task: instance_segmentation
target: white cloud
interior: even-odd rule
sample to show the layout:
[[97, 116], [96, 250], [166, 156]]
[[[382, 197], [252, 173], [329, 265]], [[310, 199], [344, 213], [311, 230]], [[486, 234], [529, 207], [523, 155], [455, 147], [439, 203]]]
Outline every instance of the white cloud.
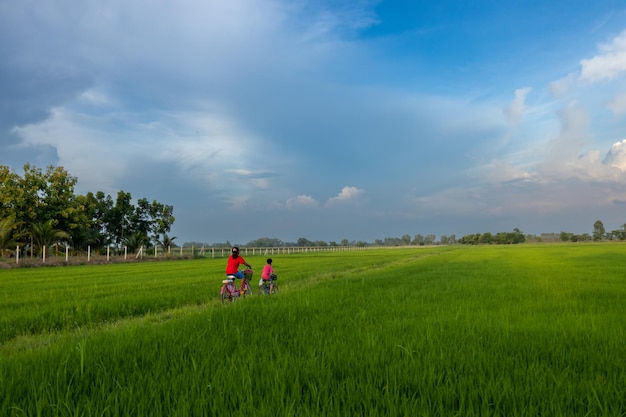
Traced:
[[584, 59], [580, 62], [582, 67], [581, 74], [581, 79], [591, 81], [611, 80], [616, 78], [626, 71], [626, 30], [607, 44], [603, 44], [599, 45], [600, 54], [590, 59]]
[[607, 107], [616, 115], [621, 115], [626, 113], [626, 93], [622, 93], [615, 96], [607, 103]]
[[549, 92], [556, 98], [560, 98], [566, 96], [567, 94], [576, 83], [578, 78], [578, 75], [574, 73], [571, 73], [566, 76], [556, 81], [551, 82], [548, 87]]
[[320, 206], [319, 202], [312, 197], [308, 195], [300, 195], [296, 197], [288, 199], [286, 202], [286, 206], [288, 210], [305, 209], [317, 208]]
[[626, 172], [626, 138], [624, 140], [614, 143], [604, 159], [603, 163], [613, 167], [618, 168], [622, 171]]
[[569, 105], [558, 112], [561, 128], [559, 135], [551, 140], [547, 145], [546, 156], [544, 163], [547, 170], [552, 171], [560, 171], [566, 168], [568, 163], [570, 163], [578, 158], [584, 146], [591, 142], [589, 130], [589, 116], [583, 107], [575, 103], [570, 103]]
[[513, 100], [505, 110], [505, 113], [511, 123], [518, 124], [523, 116], [526, 110], [525, 100], [527, 96], [533, 89], [529, 87], [528, 87], [515, 90], [515, 97]]
[[330, 207], [339, 204], [354, 201], [363, 193], [363, 190], [352, 186], [345, 186], [340, 192], [337, 196], [330, 198], [326, 203], [326, 207]]

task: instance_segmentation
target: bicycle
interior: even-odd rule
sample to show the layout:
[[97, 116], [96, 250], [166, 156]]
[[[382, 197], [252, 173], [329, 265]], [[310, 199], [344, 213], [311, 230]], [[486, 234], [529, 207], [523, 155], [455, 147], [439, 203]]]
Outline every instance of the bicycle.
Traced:
[[267, 294], [268, 295], [273, 294], [277, 294], [279, 290], [278, 284], [276, 282], [278, 277], [274, 274], [272, 274], [269, 280], [262, 280], [259, 284], [259, 295]]
[[239, 289], [240, 295], [243, 295], [244, 297], [248, 295], [252, 295], [252, 289], [250, 285], [250, 282], [252, 278], [253, 271], [249, 269], [243, 271], [244, 275], [244, 277], [241, 284]]
[[233, 302], [240, 298], [240, 291], [236, 288], [234, 284], [235, 276], [233, 275], [228, 275], [226, 279], [222, 280], [222, 286], [220, 290], [220, 296], [222, 303]]
[[220, 296], [222, 303], [231, 302], [238, 300], [241, 296], [252, 295], [252, 290], [250, 284], [253, 272], [252, 270], [245, 270], [243, 279], [239, 289], [237, 289], [234, 283], [237, 277], [234, 275], [227, 275], [226, 279], [222, 281], [222, 286], [220, 290]]

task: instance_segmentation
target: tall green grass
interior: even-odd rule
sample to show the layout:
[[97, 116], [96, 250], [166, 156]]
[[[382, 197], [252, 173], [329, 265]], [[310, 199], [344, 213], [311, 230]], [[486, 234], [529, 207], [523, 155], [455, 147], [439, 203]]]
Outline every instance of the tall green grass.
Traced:
[[[617, 245], [507, 246], [398, 249], [274, 257], [282, 292], [276, 296], [251, 297], [224, 307], [217, 298], [224, 261], [202, 260], [120, 266], [115, 265], [0, 272], [3, 337], [0, 353], [0, 416], [352, 416], [626, 416], [626, 246]], [[264, 258], [246, 258], [260, 271]], [[35, 303], [36, 313], [23, 306]], [[80, 312], [91, 305], [91, 314]]]

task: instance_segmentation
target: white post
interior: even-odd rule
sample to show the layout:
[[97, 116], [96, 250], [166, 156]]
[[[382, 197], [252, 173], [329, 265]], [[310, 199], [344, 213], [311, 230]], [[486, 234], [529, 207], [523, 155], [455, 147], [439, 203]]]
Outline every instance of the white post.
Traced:
[[19, 245], [17, 245], [16, 250], [16, 264], [19, 264], [19, 256], [20, 254]]
[[111, 247], [107, 246], [107, 262], [109, 262], [110, 254], [110, 248]]
[[182, 258], [183, 254], [183, 248], [181, 245], [180, 250], [180, 255]]
[[45, 263], [46, 255], [46, 247], [45, 244], [42, 248], [42, 257], [43, 263]]
[[69, 258], [69, 248], [67, 245], [65, 248], [65, 259], [66, 263], [68, 262]]
[[90, 244], [88, 247], [88, 256], [87, 261], [90, 262]]
[[127, 246], [125, 246], [124, 249], [124, 260], [128, 259], [127, 258]]
[[157, 255], [157, 246], [155, 243], [154, 250], [154, 256], [156, 259]]

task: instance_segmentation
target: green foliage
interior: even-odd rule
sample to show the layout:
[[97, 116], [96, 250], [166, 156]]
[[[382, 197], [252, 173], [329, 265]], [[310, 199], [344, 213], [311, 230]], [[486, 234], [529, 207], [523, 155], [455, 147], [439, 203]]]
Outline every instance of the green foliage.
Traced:
[[84, 196], [73, 194], [77, 180], [61, 167], [49, 166], [45, 172], [26, 163], [22, 177], [15, 173], [5, 166], [0, 166], [0, 221], [13, 218], [13, 225], [10, 236], [5, 236], [4, 240], [23, 245], [31, 243], [25, 238], [42, 234], [41, 226], [50, 223], [50, 227], [65, 234], [62, 239], [70, 244], [75, 250], [84, 250], [89, 246], [96, 248], [108, 246], [114, 243], [119, 245], [126, 239], [137, 233], [149, 236], [148, 243], [152, 241], [156, 244], [169, 232], [174, 222], [173, 207], [154, 201], [150, 203], [145, 198], [139, 199], [136, 207], [132, 202], [131, 194], [120, 190], [114, 203], [111, 197], [98, 190], [94, 195], [91, 191]]
[[4, 219], [0, 219], [0, 257], [6, 256], [6, 253], [11, 253], [16, 247], [18, 243], [18, 239], [19, 235], [16, 231], [18, 229], [19, 225], [15, 219], [15, 217], [9, 217]]
[[523, 243], [527, 240], [525, 236], [517, 227], [511, 232], [500, 232], [493, 236], [490, 232], [466, 235], [459, 240], [459, 243], [471, 245], [482, 244], [516, 244]]
[[605, 228], [601, 220], [596, 220], [593, 227], [593, 239], [594, 241], [598, 241], [602, 240], [606, 237], [606, 233]]
[[[224, 265], [224, 259], [4, 271], [0, 276], [0, 415], [167, 416], [343, 416], [347, 415], [422, 416], [614, 416], [626, 414], [626, 356], [624, 315], [626, 247], [614, 244], [576, 245], [567, 244], [394, 249], [273, 256], [282, 291], [276, 297], [250, 297], [226, 307], [217, 301]], [[265, 257], [250, 256], [245, 259], [260, 269]]]
[[69, 234], [67, 232], [54, 228], [52, 219], [48, 221], [43, 223], [36, 223], [32, 225], [31, 230], [33, 241], [38, 248], [40, 249], [51, 246], [53, 244], [65, 239], [69, 238]]

